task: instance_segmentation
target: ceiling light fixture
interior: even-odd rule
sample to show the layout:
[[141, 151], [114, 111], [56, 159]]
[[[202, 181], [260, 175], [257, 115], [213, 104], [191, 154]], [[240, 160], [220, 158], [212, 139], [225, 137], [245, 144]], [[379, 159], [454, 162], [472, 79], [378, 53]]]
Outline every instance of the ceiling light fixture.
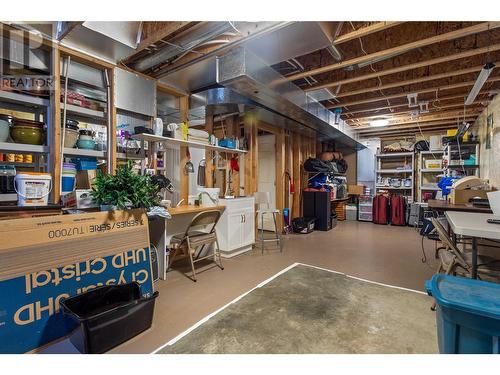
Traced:
[[370, 124], [371, 127], [383, 127], [388, 125], [389, 124], [389, 120], [385, 119], [377, 119], [370, 122]]
[[489, 77], [489, 76], [494, 68], [495, 68], [495, 64], [494, 64], [490, 62], [490, 63], [485, 64], [479, 74], [478, 78], [477, 78], [475, 83], [465, 101], [465, 105], [471, 105], [474, 101], [482, 87]]

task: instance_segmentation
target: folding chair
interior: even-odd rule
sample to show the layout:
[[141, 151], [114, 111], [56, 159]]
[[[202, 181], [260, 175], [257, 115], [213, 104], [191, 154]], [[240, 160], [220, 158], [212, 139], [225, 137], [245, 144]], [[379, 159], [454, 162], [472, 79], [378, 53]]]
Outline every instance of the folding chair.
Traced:
[[[170, 259], [168, 267], [169, 268], [177, 256], [180, 251], [186, 253], [190, 260], [192, 272], [192, 281], [197, 281], [194, 264], [205, 259], [213, 258], [214, 263], [222, 270], [223, 269], [217, 235], [215, 227], [221, 215], [220, 210], [210, 210], [199, 213], [194, 217], [184, 233], [173, 236], [170, 243], [173, 253]], [[206, 246], [211, 244], [215, 246], [212, 254], [201, 256]], [[209, 230], [196, 230], [201, 226], [209, 227]]]

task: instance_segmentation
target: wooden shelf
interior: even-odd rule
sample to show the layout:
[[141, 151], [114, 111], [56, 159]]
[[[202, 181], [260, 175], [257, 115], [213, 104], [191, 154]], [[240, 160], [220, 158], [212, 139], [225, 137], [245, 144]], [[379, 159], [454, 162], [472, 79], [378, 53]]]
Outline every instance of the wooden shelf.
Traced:
[[377, 157], [387, 157], [385, 158], [392, 157], [411, 157], [413, 154], [413, 152], [399, 152], [395, 153], [392, 153], [376, 154]]
[[420, 153], [423, 155], [441, 154], [445, 153], [444, 152], [443, 150], [438, 150], [436, 151], [421, 151]]
[[[102, 122], [105, 118], [105, 112], [101, 111], [94, 110], [77, 106], [71, 104], [67, 104], [67, 114], [71, 116], [71, 115], [75, 115], [81, 117], [92, 119], [96, 119]], [[61, 103], [61, 111], [63, 111], [63, 103]]]
[[409, 187], [394, 187], [376, 186], [376, 189], [391, 190], [412, 190], [413, 188], [413, 186]]
[[409, 170], [391, 169], [380, 169], [375, 171], [378, 173], [412, 173], [413, 171], [414, 170]]
[[47, 146], [16, 143], [4, 142], [0, 142], [0, 151], [9, 151], [15, 153], [49, 153], [49, 147]]
[[347, 197], [345, 198], [336, 198], [331, 200], [331, 202], [336, 202], [349, 200], [351, 198]]
[[31, 168], [35, 167], [35, 163], [14, 162], [2, 161], [0, 161], [0, 165], [10, 165], [18, 167], [27, 168]]
[[421, 172], [426, 173], [443, 173], [444, 171], [444, 169], [421, 169]]
[[420, 187], [420, 190], [428, 190], [437, 191], [442, 190], [439, 187], [435, 186], [426, 186], [424, 185]]
[[142, 140], [150, 142], [157, 142], [162, 143], [168, 146], [183, 146], [202, 149], [208, 149], [217, 151], [221, 152], [232, 153], [247, 153], [247, 151], [245, 150], [231, 149], [223, 147], [210, 145], [197, 142], [181, 140], [177, 139], [149, 134], [137, 134], [132, 136], [132, 138], [138, 140]]
[[71, 156], [95, 157], [101, 159], [105, 158], [106, 153], [104, 151], [92, 150], [73, 148], [64, 148], [64, 155], [66, 156], [70, 155]]
[[0, 90], [0, 100], [6, 101], [12, 103], [24, 105], [32, 107], [49, 107], [50, 103], [49, 99], [42, 98], [35, 96], [13, 92]]

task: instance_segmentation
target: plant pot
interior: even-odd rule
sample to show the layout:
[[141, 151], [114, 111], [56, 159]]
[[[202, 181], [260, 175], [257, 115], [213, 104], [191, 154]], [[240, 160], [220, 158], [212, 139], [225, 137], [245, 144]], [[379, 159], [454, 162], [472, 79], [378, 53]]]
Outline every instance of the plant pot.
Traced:
[[10, 133], [13, 140], [17, 143], [29, 144], [36, 145], [43, 145], [43, 123], [27, 120], [15, 119]]
[[70, 129], [71, 128], [66, 128], [65, 130], [65, 134], [64, 147], [67, 148], [75, 148], [79, 136], [78, 131]]
[[12, 123], [12, 117], [7, 115], [0, 114], [0, 142], [5, 142], [8, 140], [10, 129], [10, 127]]
[[100, 205], [100, 210], [103, 211], [113, 211], [118, 210], [118, 207], [115, 205]]

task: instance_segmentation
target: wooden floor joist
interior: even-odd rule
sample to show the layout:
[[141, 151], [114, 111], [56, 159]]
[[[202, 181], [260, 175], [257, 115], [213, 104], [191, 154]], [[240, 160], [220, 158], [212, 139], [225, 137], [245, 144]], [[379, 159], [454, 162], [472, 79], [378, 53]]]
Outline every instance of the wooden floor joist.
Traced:
[[[389, 100], [391, 99], [402, 98], [406, 97], [409, 92], [405, 92], [403, 93], [383, 96], [379, 96], [372, 98], [357, 100], [350, 102], [335, 104], [326, 105], [326, 107], [330, 109], [346, 107], [362, 104], [370, 103]], [[475, 80], [450, 85], [433, 87], [416, 91], [412, 91], [418, 94], [429, 93], [438, 91], [439, 92], [463, 87], [474, 86]], [[494, 77], [490, 77], [487, 82], [495, 82], [500, 81], [500, 76], [496, 76]]]
[[311, 86], [304, 89], [307, 92], [325, 88], [341, 86], [342, 85], [353, 83], [402, 72], [447, 62], [460, 59], [474, 56], [482, 54], [489, 53], [500, 50], [500, 43], [492, 45], [450, 55], [401, 66], [376, 72], [337, 81], [320, 84]]
[[375, 33], [386, 29], [392, 27], [397, 26], [403, 22], [387, 21], [379, 22], [366, 26], [345, 34], [341, 35], [332, 42], [333, 45], [339, 45], [343, 43]]
[[[375, 91], [384, 90], [399, 87], [412, 85], [445, 78], [462, 75], [478, 72], [483, 68], [483, 65], [479, 65], [474, 67], [458, 70], [453, 70], [448, 72], [427, 76], [417, 78], [409, 80], [396, 82], [378, 86], [369, 87], [357, 90], [350, 91], [343, 93], [338, 94], [335, 98], [343, 98], [349, 96], [357, 95]], [[498, 62], [493, 63], [497, 66]]]
[[313, 69], [288, 76], [284, 79], [288, 81], [294, 81], [305, 77], [312, 76], [340, 69], [346, 67], [358, 64], [370, 62], [376, 59], [384, 58], [403, 53], [437, 43], [461, 38], [500, 27], [500, 22], [494, 21], [496, 22], [483, 22], [475, 25], [450, 32], [419, 40], [409, 43], [384, 50], [357, 57], [352, 59], [320, 67]]

